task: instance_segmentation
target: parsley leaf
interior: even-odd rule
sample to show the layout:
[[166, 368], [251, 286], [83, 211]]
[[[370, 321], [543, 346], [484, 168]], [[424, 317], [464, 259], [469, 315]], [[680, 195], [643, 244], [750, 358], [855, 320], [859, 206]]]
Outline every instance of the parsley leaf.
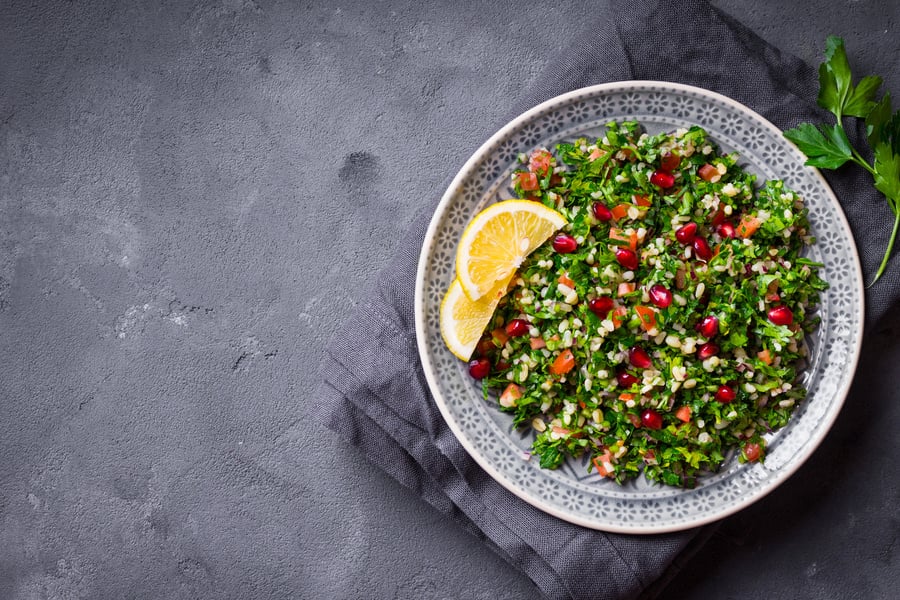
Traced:
[[826, 41], [826, 61], [820, 65], [819, 72], [820, 89], [817, 104], [833, 113], [839, 121], [843, 116], [866, 117], [875, 105], [874, 98], [883, 81], [881, 77], [875, 76], [864, 77], [855, 88], [852, 83], [852, 75], [842, 39], [835, 36], [829, 36]]
[[[855, 87], [843, 40], [839, 36], [830, 36], [826, 39], [825, 60], [819, 67], [819, 79], [820, 87], [817, 99], [819, 105], [834, 114], [836, 121], [835, 125], [802, 123], [798, 127], [784, 132], [785, 137], [796, 145], [807, 157], [805, 165], [835, 170], [850, 161], [869, 171], [873, 178], [875, 188], [885, 196], [895, 217], [893, 229], [881, 263], [870, 285], [875, 283], [883, 273], [891, 256], [895, 240], [900, 229], [900, 109], [893, 114], [889, 92], [877, 100], [877, 94], [883, 80], [877, 76], [865, 76]], [[843, 125], [844, 116], [865, 119], [867, 142], [873, 153], [873, 164], [868, 163], [850, 142]]]
[[794, 129], [786, 131], [784, 135], [800, 149], [807, 157], [806, 165], [830, 169], [837, 169], [852, 158], [852, 148], [844, 130], [836, 125], [831, 127], [823, 125], [818, 128], [808, 123], [804, 123]]
[[873, 99], [882, 83], [882, 78], [877, 76], [868, 76], [863, 78], [855, 88], [852, 88], [843, 108], [843, 114], [847, 116], [852, 116], [861, 118], [865, 118], [876, 104]]
[[889, 199], [892, 199], [894, 204], [900, 201], [900, 154], [895, 154], [890, 146], [885, 142], [876, 146], [874, 151], [875, 187]]

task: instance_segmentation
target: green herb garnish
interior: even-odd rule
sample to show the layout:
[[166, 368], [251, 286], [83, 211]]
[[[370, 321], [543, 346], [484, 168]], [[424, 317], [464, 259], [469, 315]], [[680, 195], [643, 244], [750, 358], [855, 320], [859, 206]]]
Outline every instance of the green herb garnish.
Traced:
[[[885, 92], [881, 99], [875, 99], [883, 79], [877, 76], [865, 76], [855, 86], [842, 38], [830, 35], [826, 41], [825, 61], [819, 67], [820, 88], [817, 103], [837, 117], [835, 125], [802, 123], [798, 127], [784, 132], [785, 137], [794, 143], [807, 157], [806, 165], [833, 170], [838, 169], [849, 161], [861, 166], [873, 176], [875, 188], [885, 196], [895, 216], [892, 232], [884, 256], [872, 282], [877, 281], [883, 273], [891, 254], [900, 224], [900, 110], [893, 112], [889, 93]], [[844, 116], [865, 119], [868, 144], [874, 159], [871, 165], [850, 142], [843, 125]]]

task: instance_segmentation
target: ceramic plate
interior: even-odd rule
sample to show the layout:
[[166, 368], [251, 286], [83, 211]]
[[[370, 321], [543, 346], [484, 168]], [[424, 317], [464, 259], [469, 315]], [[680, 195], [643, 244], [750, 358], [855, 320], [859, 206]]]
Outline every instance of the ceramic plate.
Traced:
[[[858, 257], [849, 226], [832, 191], [817, 170], [803, 165], [804, 157], [775, 126], [740, 103], [707, 90], [663, 82], [636, 81], [612, 83], [581, 89], [552, 99], [519, 116], [489, 139], [464, 165], [442, 198], [427, 232], [420, 259], [416, 286], [416, 322], [419, 353], [433, 397], [453, 433], [480, 466], [510, 491], [543, 511], [580, 525], [601, 530], [630, 533], [658, 533], [684, 529], [714, 521], [742, 509], [773, 490], [801, 466], [827, 434], [841, 407], [857, 365], [863, 326], [863, 286]], [[571, 460], [555, 471], [541, 469], [535, 460], [527, 460], [533, 434], [511, 429], [512, 418], [482, 398], [479, 385], [467, 375], [466, 365], [446, 350], [439, 332], [439, 304], [453, 278], [456, 245], [467, 222], [488, 204], [515, 196], [509, 182], [519, 153], [581, 137], [598, 137], [610, 120], [639, 120], [651, 134], [696, 124], [706, 129], [724, 152], [739, 152], [741, 165], [761, 179], [780, 179], [806, 199], [812, 230], [818, 241], [807, 254], [825, 265], [820, 275], [831, 284], [820, 305], [821, 325], [809, 342], [812, 358], [802, 377], [809, 394], [786, 427], [770, 437], [765, 463], [741, 464], [733, 457], [718, 472], [702, 478], [695, 489], [685, 490], [648, 483], [642, 476], [623, 486], [587, 471], [583, 462]]]

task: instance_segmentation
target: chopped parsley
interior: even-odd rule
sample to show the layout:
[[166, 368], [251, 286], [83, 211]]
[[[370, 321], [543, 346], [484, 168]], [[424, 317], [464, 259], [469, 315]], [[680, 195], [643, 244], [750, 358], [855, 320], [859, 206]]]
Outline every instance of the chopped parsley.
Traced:
[[805, 337], [819, 322], [813, 310], [827, 284], [818, 276], [820, 265], [803, 256], [804, 246], [813, 243], [803, 200], [780, 181], [762, 182], [739, 166], [737, 155], [723, 154], [700, 126], [649, 136], [637, 122], [613, 122], [600, 140], [579, 139], [558, 145], [554, 152], [541, 148], [521, 157], [524, 166], [512, 175], [516, 194], [556, 209], [569, 220], [564, 229], [525, 260], [496, 311], [476, 354], [490, 361], [490, 373], [482, 380], [486, 399], [497, 396], [500, 409], [513, 415], [515, 427], [535, 430], [532, 452], [544, 468], [557, 468], [569, 457], [580, 457], [588, 468], [622, 484], [639, 475], [672, 486], [693, 487], [701, 474], [717, 470], [734, 451], [741, 461], [765, 460], [766, 434], [784, 426], [807, 392], [797, 382], [806, 356]]

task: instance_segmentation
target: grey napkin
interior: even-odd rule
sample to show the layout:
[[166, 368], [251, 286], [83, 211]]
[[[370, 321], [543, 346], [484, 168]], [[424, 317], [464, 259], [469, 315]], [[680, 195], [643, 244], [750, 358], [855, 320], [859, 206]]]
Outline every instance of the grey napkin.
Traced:
[[[400, 244], [394, 261], [377, 279], [375, 289], [328, 346], [321, 368], [324, 381], [318, 391], [321, 420], [362, 452], [366, 458], [460, 524], [526, 574], [551, 599], [623, 599], [654, 596], [708, 536], [711, 528], [655, 536], [628, 536], [588, 530], [540, 512], [496, 483], [470, 458], [444, 422], [428, 391], [416, 348], [413, 309], [415, 275], [418, 256], [431, 213], [444, 190], [435, 189], [432, 204], [424, 209]], [[703, 1], [659, 2], [633, 0], [613, 3], [614, 9], [554, 59], [532, 91], [512, 110], [511, 117], [557, 94], [588, 85], [616, 80], [655, 79], [690, 84], [717, 91], [746, 104], [782, 128], [826, 117], [815, 104], [817, 88], [816, 70], [796, 58], [781, 53], [741, 25]], [[828, 176], [857, 237], [867, 282], [876, 269], [889, 234], [891, 213], [861, 170], [849, 169]], [[878, 284], [866, 291], [868, 329], [896, 302], [900, 272], [893, 266]], [[483, 141], [472, 139], [472, 151]]]

